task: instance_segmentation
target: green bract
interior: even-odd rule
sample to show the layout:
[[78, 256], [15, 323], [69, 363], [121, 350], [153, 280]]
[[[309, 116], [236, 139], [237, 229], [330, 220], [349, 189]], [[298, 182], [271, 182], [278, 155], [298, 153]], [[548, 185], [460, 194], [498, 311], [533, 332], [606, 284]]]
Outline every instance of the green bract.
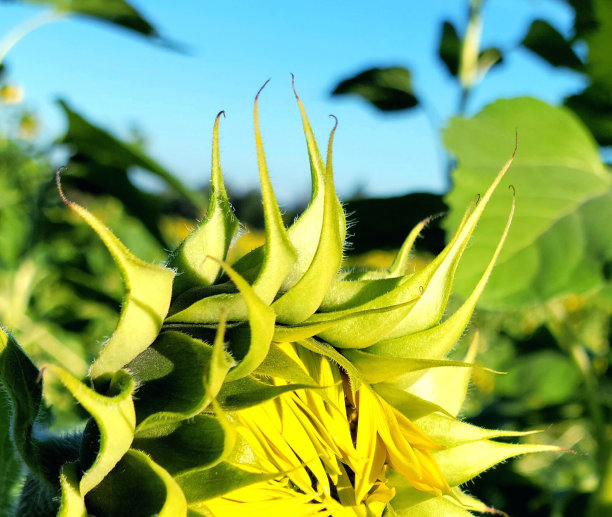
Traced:
[[[498, 257], [514, 212], [513, 196], [508, 196], [509, 219], [486, 269], [461, 308], [443, 320], [459, 260], [491, 196], [511, 163], [509, 159], [489, 189], [469, 208], [450, 243], [428, 266], [414, 273], [407, 272], [410, 249], [426, 221], [411, 231], [389, 271], [348, 272], [341, 269], [346, 227], [345, 216], [334, 189], [332, 163], [333, 127], [324, 163], [301, 102], [296, 96], [302, 117], [312, 174], [312, 198], [306, 210], [287, 230], [283, 223], [267, 170], [258, 121], [258, 95], [255, 102], [255, 134], [266, 229], [266, 243], [230, 265], [226, 258], [238, 228], [223, 182], [218, 147], [219, 115], [214, 126], [211, 191], [207, 216], [169, 257], [167, 266], [150, 265], [134, 257], [108, 229], [86, 209], [68, 200], [59, 188], [62, 200], [98, 234], [119, 266], [126, 290], [119, 324], [91, 366], [87, 379], [79, 380], [56, 364], [37, 369], [7, 331], [0, 331], [0, 377], [12, 401], [12, 439], [29, 472], [17, 513], [21, 516], [95, 516], [296, 515], [418, 516], [463, 515], [488, 508], [460, 490], [459, 486], [498, 462], [519, 454], [557, 448], [496, 442], [497, 437], [519, 436], [523, 433], [480, 429], [456, 419], [465, 396], [476, 352], [476, 341], [463, 362], [445, 359], [464, 331]], [[53, 438], [36, 424], [42, 405], [42, 379], [56, 377], [91, 417], [81, 435]]]

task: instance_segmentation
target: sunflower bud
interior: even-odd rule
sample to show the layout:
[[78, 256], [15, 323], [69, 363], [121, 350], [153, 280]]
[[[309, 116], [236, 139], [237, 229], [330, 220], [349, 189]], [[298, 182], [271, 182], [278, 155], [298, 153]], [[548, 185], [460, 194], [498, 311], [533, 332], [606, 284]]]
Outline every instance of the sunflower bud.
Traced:
[[[334, 127], [329, 138], [326, 161], [322, 158], [297, 92], [311, 166], [312, 194], [308, 207], [289, 228], [285, 228], [269, 177], [258, 122], [258, 94], [255, 101], [255, 138], [265, 219], [265, 243], [229, 265], [227, 258], [238, 228], [223, 182], [218, 145], [219, 115], [214, 126], [210, 205], [205, 218], [171, 255], [165, 267], [139, 261], [92, 213], [65, 198], [57, 179], [63, 201], [99, 235], [118, 265], [126, 290], [119, 325], [89, 369], [89, 379], [83, 383], [57, 365], [38, 371], [9, 334], [0, 332], [0, 376], [12, 397], [14, 439], [34, 481], [45, 487], [48, 507], [62, 517], [94, 515], [286, 515], [381, 516], [384, 512], [406, 516], [470, 515], [470, 510], [487, 511], [488, 507], [463, 492], [460, 486], [498, 462], [523, 453], [552, 450], [557, 447], [511, 444], [494, 440], [523, 433], [480, 429], [456, 418], [465, 397], [477, 347], [476, 339], [462, 362], [445, 358], [464, 332], [506, 238], [514, 210], [514, 196], [509, 196], [508, 222], [490, 262], [470, 296], [455, 313], [443, 319], [459, 260], [490, 198], [512, 162], [510, 158], [487, 191], [468, 210], [455, 236], [432, 262], [414, 274], [406, 270], [413, 243], [426, 222], [411, 231], [391, 267], [385, 271], [352, 272], [341, 269], [347, 220], [334, 190], [332, 159]], [[31, 432], [42, 403], [39, 379], [57, 378], [92, 417], [77, 444], [62, 456], [47, 454], [53, 444]], [[27, 501], [20, 505], [28, 516]]]

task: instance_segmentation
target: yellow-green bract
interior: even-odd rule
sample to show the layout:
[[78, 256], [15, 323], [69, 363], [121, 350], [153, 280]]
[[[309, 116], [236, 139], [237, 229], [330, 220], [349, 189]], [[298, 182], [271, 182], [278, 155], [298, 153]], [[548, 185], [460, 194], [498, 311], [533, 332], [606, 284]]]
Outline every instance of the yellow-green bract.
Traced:
[[[295, 94], [302, 117], [311, 167], [312, 195], [307, 209], [288, 229], [284, 226], [268, 174], [258, 120], [258, 94], [255, 101], [255, 137], [266, 227], [266, 243], [230, 265], [226, 258], [238, 228], [223, 182], [218, 145], [219, 116], [214, 126], [210, 205], [203, 221], [170, 256], [166, 266], [147, 264], [133, 256], [96, 217], [60, 193], [67, 205], [98, 233], [122, 272], [126, 292], [118, 326], [91, 366], [88, 379], [78, 380], [57, 365], [48, 365], [41, 377], [55, 376], [91, 416], [82, 435], [65, 444], [62, 438], [41, 438], [31, 431], [41, 405], [40, 373], [8, 333], [0, 333], [0, 376], [13, 401], [13, 439], [29, 470], [30, 484], [39, 487], [46, 514], [64, 516], [234, 515], [433, 516], [461, 516], [490, 509], [463, 491], [460, 486], [498, 462], [523, 453], [558, 449], [553, 446], [511, 444], [494, 440], [499, 437], [518, 437], [525, 433], [480, 429], [456, 418], [464, 400], [477, 348], [476, 338], [463, 362], [445, 358], [466, 328], [506, 238], [514, 210], [514, 197], [508, 194], [508, 223], [480, 281], [458, 310], [443, 320], [457, 265], [485, 207], [512, 162], [510, 158], [487, 191], [467, 211], [457, 232], [443, 251], [420, 271], [408, 273], [409, 252], [425, 221], [412, 230], [388, 271], [348, 272], [341, 270], [346, 229], [345, 216], [334, 189], [332, 161], [333, 128], [325, 162], [321, 156], [301, 101]], [[41, 515], [40, 510], [27, 510], [31, 491], [23, 491], [22, 515]], [[64, 444], [64, 454], [46, 454], [57, 442]]]

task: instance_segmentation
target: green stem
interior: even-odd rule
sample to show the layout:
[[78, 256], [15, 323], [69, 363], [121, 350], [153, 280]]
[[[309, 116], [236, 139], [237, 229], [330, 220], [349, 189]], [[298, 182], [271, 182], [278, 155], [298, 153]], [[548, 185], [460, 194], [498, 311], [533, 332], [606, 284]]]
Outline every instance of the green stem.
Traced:
[[0, 42], [0, 63], [1, 65], [8, 53], [17, 43], [31, 32], [40, 27], [49, 23], [65, 17], [66, 14], [55, 11], [45, 11], [35, 15], [16, 27], [4, 36]]
[[587, 409], [591, 421], [594, 439], [596, 443], [596, 450], [595, 454], [598, 478], [598, 487], [590, 498], [587, 517], [596, 517], [606, 514], [604, 510], [612, 510], [612, 497], [605, 488], [612, 484], [611, 459], [612, 461], [610, 443], [607, 437], [606, 423], [602, 400], [600, 396], [600, 390], [598, 378], [594, 371], [586, 348], [576, 334], [551, 306], [549, 327], [561, 348], [568, 352], [574, 363], [582, 375]]

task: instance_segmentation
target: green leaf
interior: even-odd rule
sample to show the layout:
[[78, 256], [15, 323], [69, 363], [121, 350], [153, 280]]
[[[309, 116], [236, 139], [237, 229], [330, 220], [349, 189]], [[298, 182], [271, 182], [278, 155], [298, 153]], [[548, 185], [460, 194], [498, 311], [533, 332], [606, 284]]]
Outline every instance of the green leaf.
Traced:
[[256, 483], [273, 479], [282, 475], [281, 473], [265, 474], [248, 472], [225, 462], [223, 462], [209, 469], [199, 469], [186, 472], [178, 475], [175, 479], [183, 491], [190, 507], [193, 505], [197, 510], [197, 504], [240, 488]]
[[22, 467], [11, 439], [10, 429], [11, 415], [11, 410], [8, 396], [0, 383], [0, 517], [8, 517], [11, 506], [14, 489], [18, 483], [21, 475]]
[[[588, 6], [579, 6], [577, 10], [579, 9], [585, 13], [586, 17], [593, 16], [593, 28], [584, 35], [584, 39], [588, 46], [588, 51], [587, 72], [593, 84], [603, 87], [609, 91], [612, 87], [612, 58], [609, 51], [610, 43], [610, 35], [612, 32], [612, 5], [606, 0], [591, 0]], [[577, 13], [577, 22], [582, 21]]]
[[209, 206], [205, 217], [196, 230], [183, 240], [178, 249], [174, 252], [169, 261], [169, 266], [179, 271], [174, 283], [173, 290], [175, 294], [199, 285], [208, 285], [213, 284], [219, 273], [220, 267], [218, 263], [206, 259], [209, 255], [220, 260], [225, 260], [229, 247], [238, 229], [238, 221], [234, 215], [226, 193], [221, 170], [219, 152], [219, 122], [222, 111], [215, 120], [213, 135], [213, 144], [211, 186]]
[[578, 391], [581, 383], [581, 377], [577, 369], [570, 359], [564, 355], [551, 350], [544, 350], [523, 355], [516, 359], [509, 369], [509, 373], [496, 381], [496, 391], [499, 395], [513, 398], [520, 401], [526, 408], [537, 409], [569, 402]]
[[[398, 249], [402, 244], [408, 230], [416, 226], [425, 219], [446, 212], [447, 208], [442, 201], [442, 196], [438, 194], [420, 193], [413, 193], [401, 196], [386, 198], [371, 198], [350, 200], [343, 204], [347, 214], [351, 214], [351, 252], [357, 254], [376, 249]], [[427, 229], [417, 241], [416, 245], [419, 249], [426, 250], [437, 255], [444, 247], [444, 231], [439, 227], [438, 219], [432, 218], [429, 223]], [[396, 216], [401, 213], [401, 217]]]
[[122, 276], [126, 291], [124, 297], [120, 319], [114, 332], [92, 365], [90, 373], [91, 378], [95, 380], [100, 377], [102, 382], [108, 375], [119, 370], [149, 346], [158, 335], [170, 304], [174, 272], [163, 267], [147, 263], [137, 258], [94, 216], [86, 209], [64, 197], [66, 204], [84, 220], [100, 237], [116, 262]]
[[42, 452], [33, 438], [32, 433], [35, 420], [40, 410], [42, 397], [42, 384], [39, 378], [39, 371], [10, 334], [0, 328], [0, 379], [8, 392], [12, 404], [12, 439], [23, 460], [31, 471], [43, 477], [48, 477], [41, 455]]
[[462, 43], [454, 26], [450, 21], [444, 21], [439, 46], [439, 56], [446, 66], [449, 72], [453, 77], [457, 77], [459, 70], [459, 65], [461, 53], [461, 47]]
[[413, 94], [410, 71], [402, 67], [389, 67], [387, 68], [374, 68], [366, 70], [355, 76], [340, 82], [333, 92], [333, 95], [354, 94], [363, 98], [382, 111], [396, 111], [409, 109], [415, 107], [418, 103], [418, 98]]
[[612, 92], [608, 87], [598, 84], [592, 84], [580, 93], [569, 97], [564, 100], [564, 104], [578, 115], [591, 132], [599, 144], [603, 146], [607, 146], [612, 145]]
[[223, 427], [219, 420], [213, 416], [201, 414], [188, 420], [182, 421], [174, 431], [164, 437], [141, 438], [137, 435], [133, 444], [133, 448], [143, 451], [151, 456], [153, 460], [174, 476], [179, 473], [197, 468], [209, 468], [221, 461], [228, 447], [227, 436]]
[[68, 123], [68, 130], [58, 143], [68, 146], [71, 151], [71, 161], [69, 165], [71, 176], [78, 184], [79, 188], [97, 193], [101, 191], [114, 196], [121, 201], [126, 208], [146, 226], [153, 236], [166, 246], [160, 231], [160, 198], [144, 192], [137, 188], [128, 177], [128, 172], [136, 167], [160, 178], [179, 195], [196, 207], [202, 203], [201, 195], [191, 190], [167, 170], [136, 146], [120, 140], [101, 127], [94, 125], [72, 109], [64, 100], [58, 101], [65, 113]]
[[[496, 101], [471, 119], [454, 118], [444, 133], [445, 144], [458, 160], [458, 167], [453, 174], [453, 188], [446, 198], [451, 210], [445, 225], [448, 230], [456, 227], [465, 206], [476, 192], [483, 191], [510, 152], [516, 130], [519, 136], [518, 152], [508, 181], [516, 187], [518, 211], [498, 264], [481, 299], [482, 306], [497, 307], [518, 306], [548, 299], [564, 292], [581, 292], [602, 283], [601, 265], [597, 260], [596, 247], [603, 245], [589, 240], [606, 233], [606, 229], [588, 208], [594, 204], [601, 208], [610, 190], [611, 178], [599, 158], [598, 150], [591, 137], [571, 113], [530, 98]], [[503, 193], [493, 196], [465, 253], [456, 275], [456, 291], [466, 297], [495, 246], [502, 229], [507, 206]]]
[[170, 474], [145, 454], [136, 450], [130, 450], [123, 457], [115, 469], [86, 498], [88, 513], [95, 515], [127, 515], [135, 517], [148, 517], [154, 515], [161, 517], [179, 517], [187, 515], [187, 504], [182, 491]]
[[153, 25], [148, 21], [130, 4], [123, 0], [27, 0], [28, 2], [38, 4], [46, 4], [52, 6], [57, 11], [61, 13], [72, 13], [89, 17], [124, 28], [144, 36], [156, 39], [162, 39]]
[[560, 32], [547, 22], [543, 20], [535, 20], [532, 23], [527, 34], [521, 44], [528, 49], [547, 61], [552, 65], [558, 67], [565, 67], [582, 72], [584, 65], [572, 48], [570, 44]]
[[132, 396], [135, 388], [134, 380], [126, 371], [116, 372], [111, 379], [107, 397], [98, 393], [91, 389], [60, 367], [53, 365], [47, 365], [44, 371], [45, 377], [50, 373], [56, 376], [69, 391], [72, 395], [91, 415], [95, 421], [99, 431], [100, 437], [99, 450], [93, 463], [82, 476], [79, 483], [80, 494], [84, 496], [99, 484], [129, 449], [133, 439], [136, 420], [133, 400]]
[[598, 22], [594, 9], [594, 0], [565, 0], [573, 9], [575, 13], [574, 26], [576, 33], [576, 37], [582, 38], [593, 30], [597, 28]]

